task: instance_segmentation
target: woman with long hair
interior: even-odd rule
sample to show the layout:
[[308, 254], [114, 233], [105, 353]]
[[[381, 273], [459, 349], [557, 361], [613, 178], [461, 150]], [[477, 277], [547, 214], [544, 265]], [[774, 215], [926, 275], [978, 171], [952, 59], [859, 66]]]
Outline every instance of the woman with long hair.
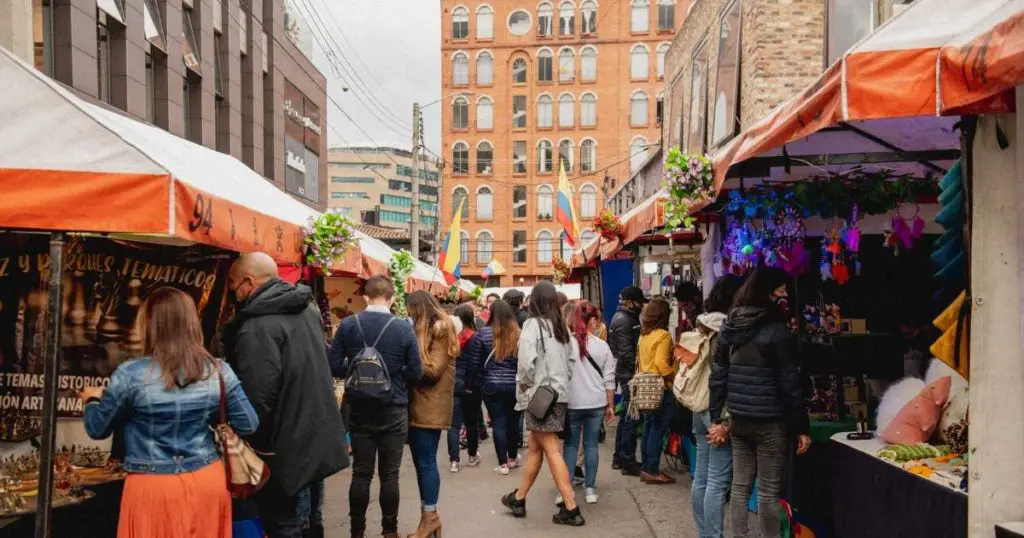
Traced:
[[460, 353], [458, 339], [453, 322], [434, 297], [425, 291], [417, 291], [408, 295], [406, 302], [419, 347], [423, 371], [423, 384], [410, 387], [409, 424], [409, 442], [420, 492], [422, 509], [419, 527], [409, 538], [440, 538], [442, 524], [437, 509], [440, 487], [440, 476], [436, 461], [441, 432], [451, 427], [454, 404], [454, 399], [456, 360]]
[[141, 307], [135, 327], [143, 341], [144, 357], [124, 362], [114, 372], [107, 388], [87, 387], [79, 393], [84, 402], [84, 423], [87, 434], [94, 439], [106, 439], [116, 430], [122, 430], [125, 443], [124, 468], [127, 472], [120, 510], [118, 537], [177, 538], [230, 538], [232, 531], [231, 497], [227, 489], [226, 470], [218, 451], [211, 427], [220, 422], [220, 400], [225, 397], [230, 425], [240, 435], [252, 434], [257, 428], [258, 418], [236, 375], [225, 362], [214, 359], [204, 347], [201, 324], [193, 298], [181, 291], [167, 286], [153, 291]]
[[[559, 434], [563, 429], [568, 408], [569, 388], [578, 353], [578, 344], [571, 336], [562, 315], [556, 290], [551, 282], [543, 281], [532, 289], [530, 307], [531, 318], [526, 321], [520, 335], [518, 346], [516, 409], [525, 412], [525, 426], [529, 433], [527, 462], [520, 487], [502, 498], [502, 503], [517, 517], [526, 517], [526, 497], [535, 482], [545, 458], [560, 494], [564, 502], [553, 517], [554, 524], [582, 526], [585, 521], [574, 498], [568, 470], [563, 458]], [[557, 396], [549, 407], [539, 405], [550, 392]], [[534, 412], [530, 412], [531, 401], [537, 397]], [[538, 397], [538, 389], [543, 387], [545, 391]]]
[[460, 433], [464, 423], [467, 431], [466, 442], [469, 456], [468, 465], [472, 467], [479, 464], [480, 458], [478, 454], [479, 444], [478, 424], [480, 411], [481, 398], [478, 391], [474, 390], [468, 382], [468, 370], [469, 362], [466, 356], [467, 347], [476, 333], [474, 326], [474, 310], [471, 303], [464, 303], [455, 308], [453, 316], [462, 326], [462, 330], [458, 332], [458, 341], [461, 354], [456, 363], [456, 376], [451, 427], [447, 431], [446, 437], [450, 463], [449, 471], [453, 473], [461, 471], [461, 455]]
[[466, 359], [468, 366], [467, 377], [472, 390], [481, 392], [492, 423], [494, 444], [497, 454], [498, 465], [494, 470], [503, 476], [509, 474], [510, 470], [518, 465], [518, 453], [515, 438], [521, 413], [515, 410], [515, 398], [518, 344], [520, 333], [514, 309], [502, 299], [492, 303], [487, 324], [471, 340], [460, 362]]
[[[811, 444], [808, 415], [801, 387], [800, 374], [796, 361], [795, 344], [783, 305], [788, 299], [787, 286], [791, 278], [778, 268], [757, 268], [748, 278], [736, 294], [731, 310], [720, 331], [710, 379], [710, 423], [708, 438], [711, 443], [731, 442], [733, 471], [730, 514], [733, 536], [745, 538], [749, 531], [746, 510], [755, 477], [758, 483], [759, 523], [762, 537], [771, 538], [780, 536], [779, 512], [776, 508], [783, 480], [786, 453], [791, 439], [798, 439], [797, 455], [805, 453]], [[728, 406], [730, 424], [723, 423], [723, 411]]]
[[672, 338], [668, 331], [671, 311], [669, 303], [660, 297], [650, 301], [641, 313], [641, 334], [638, 345], [638, 372], [654, 373], [664, 378], [665, 387], [660, 406], [655, 410], [644, 414], [642, 440], [643, 467], [640, 477], [641, 482], [655, 485], [676, 483], [675, 479], [661, 471], [662, 442], [670, 423], [675, 399], [671, 389], [677, 367], [672, 355]]

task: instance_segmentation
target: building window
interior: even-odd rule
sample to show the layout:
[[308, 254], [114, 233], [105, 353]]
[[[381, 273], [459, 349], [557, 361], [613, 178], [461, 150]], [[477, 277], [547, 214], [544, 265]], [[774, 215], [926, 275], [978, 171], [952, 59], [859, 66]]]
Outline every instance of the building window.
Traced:
[[569, 82], [575, 79], [575, 57], [572, 48], [566, 47], [559, 50], [559, 82]]
[[593, 0], [585, 0], [582, 4], [582, 25], [581, 30], [583, 34], [594, 34], [597, 30], [597, 3]]
[[461, 96], [455, 98], [452, 105], [452, 129], [457, 130], [464, 130], [468, 128], [468, 102], [466, 98]]
[[144, 17], [143, 24], [145, 36], [148, 42], [162, 51], [166, 52], [166, 30], [158, 7], [155, 0], [144, 0], [143, 7], [143, 13]]
[[552, 262], [552, 234], [546, 230], [540, 232], [537, 237], [537, 259], [538, 263], [546, 264]]
[[458, 187], [453, 190], [452, 199], [452, 214], [454, 216], [461, 206], [462, 209], [461, 221], [468, 221], [469, 208], [465, 206], [468, 202], [468, 191], [462, 187]]
[[572, 256], [572, 248], [568, 243], [566, 231], [559, 232], [559, 250], [561, 259], [567, 261], [571, 260]]
[[528, 68], [526, 60], [519, 58], [514, 61], [512, 67], [512, 80], [513, 84], [527, 84], [527, 70]]
[[184, 138], [194, 141], [192, 137], [191, 118], [191, 86], [188, 74], [183, 77], [182, 97], [183, 131]]
[[670, 45], [669, 43], [661, 43], [656, 50], [656, 70], [658, 79], [663, 79], [665, 75], [665, 61]]
[[460, 263], [464, 265], [469, 265], [471, 257], [470, 254], [470, 240], [468, 232], [462, 230], [461, 234], [460, 243], [461, 256], [460, 254]]
[[572, 173], [573, 167], [574, 145], [572, 141], [573, 140], [565, 139], [559, 142], [559, 157], [560, 163], [564, 168], [567, 173]]
[[740, 1], [736, 0], [725, 9], [722, 16], [719, 39], [715, 93], [709, 103], [709, 107], [713, 116], [709, 127], [711, 145], [719, 144], [738, 131], [739, 123], [737, 115], [739, 86], [739, 69], [741, 52], [739, 30], [741, 19]]
[[50, 76], [53, 76], [53, 51], [54, 47], [53, 24], [54, 12], [53, 0], [34, 0], [32, 4], [33, 8], [32, 25], [33, 29], [34, 61], [34, 66], [39, 70]]
[[631, 97], [630, 118], [630, 122], [631, 126], [646, 126], [648, 121], [648, 97], [646, 93], [641, 90], [636, 90]]
[[104, 102], [111, 103], [110, 39], [110, 32], [106, 24], [108, 18], [103, 12], [98, 13], [97, 32], [97, 66], [98, 88], [98, 98]]
[[493, 129], [493, 105], [491, 99], [485, 96], [478, 100], [476, 108], [476, 126], [478, 130], [489, 130]]
[[331, 176], [331, 183], [351, 183], [370, 184], [375, 183], [375, 179], [372, 177], [357, 177], [335, 176]]
[[464, 142], [457, 142], [453, 147], [453, 172], [457, 174], [467, 174], [469, 171], [469, 152], [468, 145]]
[[537, 218], [540, 220], [551, 220], [553, 214], [552, 205], [552, 196], [553, 192], [551, 187], [547, 185], [542, 185], [537, 190]]
[[631, 32], [636, 33], [645, 33], [649, 31], [649, 7], [648, 0], [632, 0], [631, 17]]
[[155, 87], [155, 68], [153, 56], [147, 52], [145, 56], [146, 111], [146, 120], [150, 123], [155, 123], [156, 96]]
[[537, 76], [538, 82], [552, 82], [552, 70], [553, 56], [551, 51], [547, 49], [542, 49], [537, 56]]
[[215, 33], [213, 37], [214, 47], [214, 95], [222, 100], [225, 96], [223, 79], [224, 77], [221, 57], [223, 50], [222, 35]]
[[527, 261], [526, 231], [521, 230], [513, 231], [513, 263], [526, 263]]
[[493, 83], [493, 60], [492, 55], [488, 52], [481, 52], [477, 57], [476, 73], [478, 85], [489, 85]]
[[596, 146], [593, 140], [588, 139], [581, 142], [580, 153], [581, 172], [592, 172], [595, 170], [596, 154]]
[[477, 174], [484, 175], [491, 175], [493, 172], [493, 148], [489, 142], [483, 141], [477, 144]]
[[675, 9], [675, 0], [658, 0], [658, 31], [671, 31], [674, 29]]
[[192, 18], [193, 14], [193, 10], [189, 9], [182, 9], [182, 30], [184, 39], [182, 41], [182, 53], [185, 66], [196, 73], [201, 75], [201, 59], [199, 45], [194, 31]]
[[513, 128], [519, 129], [523, 129], [527, 127], [527, 97], [523, 95], [513, 96]]
[[839, 60], [855, 44], [873, 31], [878, 18], [875, 0], [827, 0], [827, 13], [826, 44], [829, 66]]
[[513, 141], [513, 174], [527, 174], [527, 141]]
[[334, 199], [357, 200], [370, 199], [369, 194], [362, 192], [331, 192], [331, 198]]
[[597, 76], [598, 63], [597, 62], [597, 52], [596, 48], [588, 46], [583, 48], [580, 53], [581, 61], [581, 80], [585, 82], [591, 82], [596, 80]]
[[538, 173], [547, 173], [552, 171], [553, 150], [551, 142], [542, 139], [537, 146], [538, 151], [537, 158], [537, 169]]
[[575, 30], [575, 7], [573, 2], [567, 0], [562, 2], [561, 3], [559, 8], [560, 30], [560, 35], [565, 36], [570, 36], [574, 34]]
[[583, 218], [592, 218], [596, 216], [597, 212], [597, 195], [596, 188], [592, 185], [583, 185], [580, 191], [580, 216]]
[[491, 7], [487, 5], [482, 5], [477, 9], [476, 18], [477, 27], [476, 28], [476, 36], [478, 40], [486, 40], [493, 39], [493, 11]]
[[515, 185], [513, 188], [513, 218], [526, 218], [527, 214], [527, 187], [524, 185]]
[[581, 111], [581, 126], [586, 127], [592, 127], [596, 126], [597, 107], [596, 106], [596, 96], [591, 93], [585, 93], [581, 98], [581, 103], [580, 107]]
[[544, 2], [538, 8], [538, 24], [537, 35], [541, 37], [546, 37], [552, 35], [552, 27], [553, 9], [550, 3]]
[[477, 220], [492, 220], [493, 217], [492, 192], [490, 188], [486, 186], [482, 186], [477, 191]]
[[637, 44], [632, 48], [630, 56], [630, 78], [633, 80], [646, 80], [649, 76], [649, 56], [648, 49], [643, 44]]
[[709, 83], [709, 47], [706, 41], [698, 45], [698, 49], [694, 56], [691, 71], [691, 84], [689, 116], [689, 125], [687, 129], [686, 145], [690, 152], [703, 152], [705, 148], [707, 116], [707, 90]]
[[537, 126], [540, 128], [551, 128], [553, 124], [553, 99], [547, 94], [539, 96], [537, 104]]
[[660, 126], [663, 122], [664, 110], [664, 91], [658, 93], [656, 100], [656, 109], [655, 116], [656, 124]]
[[581, 235], [581, 245], [589, 245], [596, 237], [596, 232], [588, 229], [583, 231]]
[[469, 14], [467, 9], [463, 7], [457, 7], [452, 12], [452, 40], [463, 40], [468, 39], [469, 31]]
[[529, 13], [523, 10], [516, 10], [509, 15], [508, 24], [509, 32], [515, 36], [521, 36], [525, 35], [529, 32], [531, 24], [531, 18]]
[[493, 239], [491, 234], [486, 231], [481, 231], [477, 236], [477, 263], [480, 265], [488, 265], [493, 258]]
[[574, 112], [575, 106], [575, 100], [571, 94], [562, 94], [559, 98], [559, 126], [563, 128], [572, 128], [575, 124]]
[[630, 160], [631, 174], [634, 174], [639, 171], [641, 167], [648, 157], [648, 145], [646, 139], [638, 136], [632, 141], [630, 149]]
[[469, 64], [467, 54], [460, 52], [454, 55], [452, 61], [453, 66], [452, 77], [452, 84], [459, 86], [469, 84]]

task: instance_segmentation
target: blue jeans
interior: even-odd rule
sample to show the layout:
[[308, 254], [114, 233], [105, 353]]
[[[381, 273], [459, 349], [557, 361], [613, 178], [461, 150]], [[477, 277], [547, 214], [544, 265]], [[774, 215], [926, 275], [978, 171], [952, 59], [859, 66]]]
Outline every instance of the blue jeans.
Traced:
[[660, 474], [660, 463], [662, 452], [663, 440], [668, 428], [673, 406], [674, 395], [669, 391], [664, 391], [661, 406], [656, 410], [643, 415], [643, 433], [642, 437], [643, 457], [643, 470], [649, 474]]
[[624, 465], [635, 465], [637, 461], [636, 457], [637, 447], [637, 437], [636, 432], [638, 420], [628, 417], [628, 409], [631, 397], [630, 392], [625, 380], [619, 380], [619, 384], [622, 389], [622, 405], [623, 411], [620, 416], [615, 436], [615, 446], [614, 455], [616, 459]]
[[569, 409], [568, 414], [569, 429], [568, 436], [564, 443], [563, 454], [566, 466], [569, 471], [571, 482], [577, 461], [581, 433], [583, 438], [584, 456], [584, 487], [589, 488], [595, 488], [599, 462], [598, 440], [601, 426], [604, 415], [604, 408], [596, 408], [594, 409]]
[[300, 510], [305, 516], [306, 526], [323, 526], [323, 517], [324, 481], [320, 480], [312, 483], [307, 487], [308, 493], [303, 493], [300, 499]]
[[711, 424], [709, 411], [693, 414], [693, 431], [696, 438], [696, 469], [692, 472], [693, 478], [691, 497], [693, 512], [699, 538], [723, 538], [724, 508], [727, 492], [732, 479], [732, 448], [728, 442], [719, 446], [710, 446], [708, 442], [708, 430]]
[[440, 440], [441, 430], [428, 429], [409, 427], [409, 442], [413, 461], [416, 472], [422, 507], [423, 511], [430, 512], [436, 511], [439, 497], [440, 483], [440, 475], [437, 464], [437, 453]]
[[515, 389], [513, 385], [503, 388], [489, 388], [484, 391], [484, 400], [492, 425], [493, 440], [499, 465], [504, 464], [516, 458], [518, 453], [518, 439], [520, 435], [520, 422], [522, 413], [515, 410]]
[[300, 490], [294, 496], [286, 497], [280, 493], [270, 488], [262, 489], [254, 498], [259, 512], [259, 516], [268, 538], [301, 538], [308, 513], [309, 499], [309, 487]]
[[474, 457], [478, 455], [479, 441], [479, 422], [482, 418], [480, 411], [481, 398], [473, 394], [464, 393], [455, 395], [453, 409], [452, 426], [448, 429], [446, 437], [450, 462], [460, 462], [460, 433], [463, 423], [467, 426], [467, 446], [468, 454]]

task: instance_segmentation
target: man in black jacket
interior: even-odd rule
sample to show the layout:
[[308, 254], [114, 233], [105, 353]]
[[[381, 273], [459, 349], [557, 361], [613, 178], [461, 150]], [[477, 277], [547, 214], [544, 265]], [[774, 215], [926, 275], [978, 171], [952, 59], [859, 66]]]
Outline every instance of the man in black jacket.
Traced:
[[224, 328], [223, 337], [227, 355], [260, 419], [259, 428], [249, 440], [255, 450], [262, 452], [271, 472], [271, 480], [255, 498], [268, 538], [299, 538], [306, 518], [303, 507], [308, 504], [309, 486], [347, 467], [349, 462], [344, 440], [344, 428], [334, 394], [332, 378], [324, 344], [322, 323], [309, 288], [303, 285], [295, 286], [278, 279], [276, 262], [264, 252], [242, 255], [231, 268], [228, 278], [228, 291], [236, 303], [234, 316]]
[[640, 335], [640, 321], [639, 316], [646, 299], [641, 289], [631, 285], [620, 292], [619, 306], [611, 321], [608, 331], [608, 343], [613, 355], [616, 359], [616, 381], [622, 393], [622, 411], [616, 433], [613, 461], [613, 468], [622, 470], [623, 475], [639, 476], [641, 469], [636, 457], [637, 441], [636, 431], [639, 421], [629, 418], [627, 411], [630, 401], [630, 392], [628, 384], [636, 372], [638, 342]]

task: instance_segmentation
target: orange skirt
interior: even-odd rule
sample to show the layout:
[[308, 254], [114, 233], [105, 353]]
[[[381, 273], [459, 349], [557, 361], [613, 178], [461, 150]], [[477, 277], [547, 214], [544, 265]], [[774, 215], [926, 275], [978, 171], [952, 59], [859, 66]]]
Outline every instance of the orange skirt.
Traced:
[[118, 529], [118, 538], [231, 538], [232, 514], [231, 498], [227, 488], [224, 463], [219, 460], [201, 469], [190, 473], [169, 475], [147, 474], [131, 474], [126, 478], [121, 505]]

